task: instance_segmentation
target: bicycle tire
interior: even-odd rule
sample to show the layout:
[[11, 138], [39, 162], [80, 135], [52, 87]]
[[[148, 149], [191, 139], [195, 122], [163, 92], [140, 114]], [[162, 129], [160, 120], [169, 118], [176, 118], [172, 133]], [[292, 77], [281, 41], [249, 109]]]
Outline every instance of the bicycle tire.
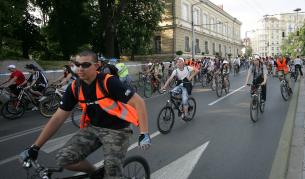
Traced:
[[47, 98], [41, 101], [40, 100], [39, 106], [39, 110], [41, 115], [47, 118], [51, 117], [56, 111], [60, 105], [61, 97], [59, 96], [55, 93], [45, 96]]
[[219, 97], [223, 96], [222, 95], [222, 89], [223, 91], [222, 87], [223, 89], [222, 85], [223, 86], [221, 78], [220, 80], [216, 79], [215, 84], [216, 82], [216, 90], [215, 88], [216, 92], [216, 95]]
[[283, 84], [281, 84], [280, 87], [282, 98], [286, 101], [287, 101], [289, 97], [289, 93], [288, 90], [289, 90], [287, 86]]
[[[143, 157], [139, 156], [132, 156], [125, 159], [123, 165], [123, 176], [126, 178], [141, 178], [150, 179], [150, 168], [148, 162]], [[137, 166], [139, 166], [141, 167], [143, 171], [137, 170]], [[133, 171], [130, 170], [131, 167]]]
[[72, 124], [77, 128], [80, 128], [80, 117], [78, 121], [75, 116], [77, 115], [75, 114], [78, 109], [79, 108], [74, 108], [71, 113], [71, 118], [70, 116]]
[[258, 113], [259, 111], [258, 106], [259, 108], [258, 103], [257, 97], [253, 97], [251, 100], [250, 105], [250, 117], [252, 121], [252, 122], [256, 123], [258, 120]]
[[4, 118], [9, 120], [13, 120], [19, 118], [20, 118], [24, 115], [25, 111], [25, 107], [21, 101], [17, 110], [14, 106], [14, 108], [11, 108], [13, 104], [13, 106], [15, 105], [18, 100], [18, 98], [13, 98], [11, 99], [5, 103], [3, 105], [1, 109], [1, 113]]
[[[174, 124], [175, 119], [175, 115], [173, 110], [170, 106], [166, 106], [162, 108], [158, 115], [157, 122], [157, 126], [159, 131], [163, 134], [168, 134], [171, 130]], [[163, 128], [162, 122], [167, 123], [167, 125], [168, 127]], [[165, 114], [164, 117], [162, 114], [164, 110]], [[166, 115], [170, 114], [169, 115], [169, 116]]]
[[152, 89], [153, 91], [151, 82], [146, 80], [144, 83], [144, 95], [146, 98], [150, 98], [152, 95]]
[[225, 93], [228, 94], [230, 90], [230, 82], [228, 78], [227, 80], [227, 85], [225, 89]]
[[210, 82], [210, 87], [212, 91], [215, 91], [216, 89], [216, 79], [214, 78], [212, 78]]
[[[189, 118], [184, 118], [185, 121], [189, 121], [193, 120], [196, 113], [196, 101], [193, 97], [189, 97], [188, 100], [188, 111], [190, 114], [190, 110], [192, 112], [190, 116], [192, 117]], [[190, 104], [190, 102], [191, 101], [192, 101], [191, 103], [194, 103], [192, 104]]]

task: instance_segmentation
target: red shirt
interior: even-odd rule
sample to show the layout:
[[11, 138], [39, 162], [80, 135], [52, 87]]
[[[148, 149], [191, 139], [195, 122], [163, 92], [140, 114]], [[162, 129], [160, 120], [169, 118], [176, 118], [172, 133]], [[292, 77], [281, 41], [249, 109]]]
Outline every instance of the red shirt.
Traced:
[[15, 77], [17, 77], [16, 82], [15, 80], [16, 85], [19, 85], [25, 81], [25, 77], [23, 73], [21, 71], [17, 70], [13, 72], [12, 72], [10, 76], [10, 80], [11, 79]]

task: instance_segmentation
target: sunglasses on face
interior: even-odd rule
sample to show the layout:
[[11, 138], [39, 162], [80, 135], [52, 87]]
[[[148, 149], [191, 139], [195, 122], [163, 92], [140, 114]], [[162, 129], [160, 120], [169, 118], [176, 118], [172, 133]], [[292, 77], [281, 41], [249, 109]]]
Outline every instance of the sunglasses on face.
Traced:
[[74, 63], [76, 67], [80, 67], [80, 66], [85, 69], [86, 68], [88, 68], [94, 63], [86, 62], [83, 63], [75, 62]]

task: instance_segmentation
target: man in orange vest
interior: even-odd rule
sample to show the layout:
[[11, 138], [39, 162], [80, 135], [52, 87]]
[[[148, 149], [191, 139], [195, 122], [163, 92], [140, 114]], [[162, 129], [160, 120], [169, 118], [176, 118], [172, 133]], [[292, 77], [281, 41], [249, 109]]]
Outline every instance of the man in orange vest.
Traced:
[[288, 86], [291, 91], [292, 91], [290, 87], [290, 83], [289, 70], [287, 63], [287, 62], [286, 58], [285, 58], [280, 55], [279, 56], [276, 61], [277, 70], [279, 78], [283, 76], [284, 76], [288, 83]]
[[76, 103], [80, 103], [83, 110], [81, 129], [66, 143], [56, 156], [58, 165], [70, 170], [89, 173], [90, 177], [94, 178], [100, 174], [101, 170], [96, 169], [93, 165], [86, 161], [86, 157], [97, 149], [102, 146], [105, 158], [104, 166], [105, 170], [105, 178], [122, 178], [122, 162], [126, 154], [129, 144], [129, 139], [132, 134], [130, 127], [130, 123], [139, 127], [140, 133], [138, 144], [144, 150], [149, 148], [151, 143], [148, 131], [147, 111], [144, 100], [137, 94], [122, 84], [118, 78], [109, 74], [102, 74], [97, 72], [98, 66], [97, 55], [91, 51], [84, 51], [79, 54], [75, 62], [79, 79], [73, 82], [67, 89], [63, 97], [59, 108], [46, 125], [38, 138], [33, 145], [21, 153], [25, 161], [29, 159], [36, 160], [39, 150], [47, 141], [60, 127], [69, 116]]

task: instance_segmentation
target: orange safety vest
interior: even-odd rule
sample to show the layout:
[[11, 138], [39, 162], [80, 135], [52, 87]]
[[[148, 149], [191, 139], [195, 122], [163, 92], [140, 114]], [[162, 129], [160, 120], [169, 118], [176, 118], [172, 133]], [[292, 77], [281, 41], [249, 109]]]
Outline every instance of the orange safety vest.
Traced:
[[[77, 88], [79, 92], [78, 95], [78, 100], [82, 109], [82, 114], [80, 122], [80, 128], [82, 128], [87, 127], [90, 122], [91, 121], [86, 113], [86, 111], [87, 105], [94, 104], [98, 104], [100, 107], [102, 109], [108, 113], [128, 122], [132, 123], [133, 125], [138, 126], [139, 122], [137, 113], [136, 109], [131, 106], [131, 105], [123, 103], [119, 101], [116, 101], [108, 97], [103, 92], [98, 82], [99, 78], [97, 81], [96, 79], [96, 93], [97, 101], [96, 101], [89, 103], [86, 102], [82, 88], [80, 86]], [[106, 74], [104, 79], [103, 84], [107, 93], [108, 93], [108, 90], [106, 85], [108, 78], [114, 75]], [[76, 81], [75, 79], [72, 83], [71, 88], [72, 86], [72, 91], [75, 97], [77, 96], [75, 89]]]
[[286, 65], [286, 60], [284, 57], [282, 64], [278, 58], [276, 62], [277, 66], [277, 71], [284, 71], [285, 74], [287, 74], [289, 70], [287, 64]]

